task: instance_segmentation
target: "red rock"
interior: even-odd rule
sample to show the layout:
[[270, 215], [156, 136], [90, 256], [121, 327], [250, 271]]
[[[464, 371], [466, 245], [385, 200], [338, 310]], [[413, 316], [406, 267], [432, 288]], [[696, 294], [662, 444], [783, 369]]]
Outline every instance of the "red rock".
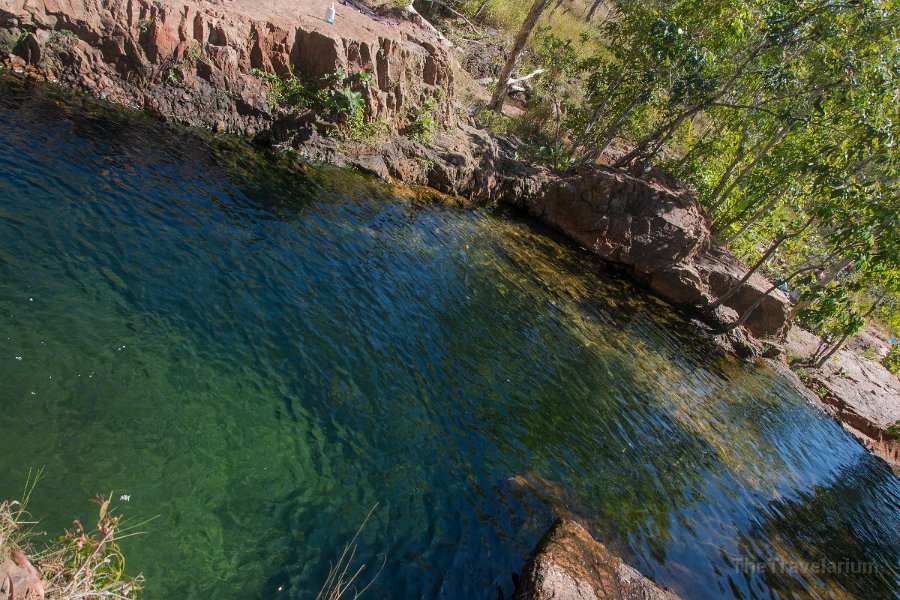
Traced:
[[[244, 127], [269, 110], [264, 85], [252, 72], [253, 68], [286, 76], [291, 70], [317, 77], [343, 69], [350, 74], [364, 70], [372, 76], [372, 86], [362, 89], [371, 117], [385, 120], [396, 126], [404, 125], [410, 110], [425, 96], [435, 96], [441, 119], [449, 124], [456, 119], [452, 106], [454, 88], [450, 54], [425, 30], [409, 22], [377, 20], [342, 6], [335, 25], [328, 25], [320, 18], [329, 2], [322, 0], [231, 1], [189, 0], [0, 0], [0, 28], [7, 30], [20, 20], [37, 28], [23, 46], [25, 61], [61, 71], [74, 69], [78, 85], [97, 96], [101, 90], [94, 76], [101, 74], [116, 81], [127, 103], [143, 104], [143, 95], [150, 93], [164, 106], [183, 93], [168, 75], [177, 71], [201, 88], [199, 97], [214, 99], [216, 103], [195, 101], [185, 108], [188, 123], [213, 126], [217, 107], [233, 113]], [[48, 33], [62, 28], [77, 34], [74, 43]], [[149, 74], [137, 86], [134, 73]], [[253, 99], [248, 102], [247, 91], [252, 91]]]

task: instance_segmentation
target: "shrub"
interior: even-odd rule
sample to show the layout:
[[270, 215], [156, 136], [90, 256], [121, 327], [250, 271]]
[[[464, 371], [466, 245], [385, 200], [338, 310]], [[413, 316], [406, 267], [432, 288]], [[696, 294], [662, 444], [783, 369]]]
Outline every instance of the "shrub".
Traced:
[[86, 528], [78, 520], [74, 521], [72, 529], [66, 531], [53, 542], [41, 546], [34, 543], [40, 535], [33, 529], [37, 522], [31, 521], [27, 508], [28, 499], [39, 479], [39, 475], [27, 485], [22, 501], [5, 501], [0, 504], [0, 563], [12, 558], [19, 568], [30, 572], [27, 585], [34, 597], [41, 597], [41, 590], [47, 599], [94, 598], [106, 597], [123, 598], [134, 598], [141, 588], [143, 577], [130, 577], [125, 572], [125, 558], [118, 544], [119, 540], [134, 534], [131, 527], [123, 527], [121, 515], [115, 515], [110, 506], [111, 496], [98, 495], [95, 501], [100, 507], [95, 526]]
[[297, 76], [292, 67], [288, 75], [280, 76], [274, 73], [266, 73], [258, 69], [253, 69], [252, 74], [268, 81], [269, 85], [268, 101], [271, 108], [279, 106], [289, 106], [303, 108], [312, 106], [315, 102], [317, 93], [313, 86], [302, 78]]
[[891, 348], [886, 356], [881, 360], [881, 364], [891, 372], [896, 375], [900, 374], [900, 344], [894, 344]]

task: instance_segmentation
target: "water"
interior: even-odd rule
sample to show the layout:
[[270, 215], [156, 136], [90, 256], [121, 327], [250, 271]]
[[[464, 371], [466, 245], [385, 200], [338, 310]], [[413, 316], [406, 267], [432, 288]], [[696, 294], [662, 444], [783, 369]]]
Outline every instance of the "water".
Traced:
[[17, 496], [31, 467], [46, 470], [30, 506], [49, 532], [96, 513], [88, 499], [100, 491], [131, 495], [119, 508], [132, 521], [159, 516], [125, 544], [129, 569], [148, 576], [145, 598], [313, 598], [332, 562], [377, 502], [357, 553], [372, 571], [385, 564], [368, 597], [492, 599], [512, 591], [511, 578], [560, 507], [572, 512], [630, 563], [686, 597], [898, 597], [900, 482], [838, 426], [808, 405], [771, 370], [722, 357], [669, 308], [553, 235], [509, 214], [411, 197], [345, 171], [290, 168], [290, 160], [223, 146], [135, 115], [81, 104], [45, 88], [24, 89], [3, 82], [0, 98], [0, 497]]

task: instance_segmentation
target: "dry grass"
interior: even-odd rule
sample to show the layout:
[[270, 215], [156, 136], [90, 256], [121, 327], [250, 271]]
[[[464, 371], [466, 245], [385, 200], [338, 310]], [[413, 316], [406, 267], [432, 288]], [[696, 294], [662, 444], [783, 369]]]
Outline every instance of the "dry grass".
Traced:
[[44, 598], [48, 600], [104, 599], [130, 599], [136, 597], [143, 581], [142, 577], [131, 577], [125, 574], [125, 559], [117, 543], [123, 539], [136, 534], [135, 528], [144, 525], [125, 526], [120, 515], [116, 515], [110, 508], [111, 496], [98, 495], [95, 501], [99, 506], [97, 522], [94, 527], [85, 528], [78, 520], [53, 542], [37, 543], [44, 535], [36, 530], [37, 522], [32, 520], [27, 510], [28, 500], [40, 477], [40, 472], [34, 477], [29, 477], [21, 500], [0, 502], [0, 587], [19, 584], [16, 594], [29, 593], [29, 598]]
[[357, 547], [356, 543], [360, 534], [377, 506], [377, 503], [370, 511], [349, 543], [345, 546], [342, 554], [337, 562], [333, 565], [323, 586], [315, 600], [340, 600], [344, 598], [351, 598], [355, 600], [364, 594], [374, 582], [384, 567], [386, 560], [382, 562], [381, 567], [362, 588], [357, 589], [357, 585], [366, 568], [364, 563], [354, 571], [350, 571], [356, 555]]
[[[98, 600], [105, 599], [128, 600], [136, 598], [144, 581], [142, 576], [130, 577], [125, 573], [125, 558], [118, 544], [122, 539], [138, 534], [134, 528], [143, 526], [147, 521], [131, 526], [123, 526], [122, 515], [116, 515], [110, 507], [112, 493], [106, 496], [100, 494], [92, 501], [99, 505], [97, 521], [94, 527], [85, 528], [78, 520], [52, 543], [36, 543], [46, 535], [36, 530], [38, 522], [33, 520], [27, 510], [29, 498], [40, 477], [40, 471], [35, 477], [30, 476], [20, 500], [0, 502], [0, 598], [8, 597], [51, 600]], [[369, 589], [384, 568], [385, 562], [365, 584], [361, 585], [367, 566], [363, 564], [354, 569], [359, 536], [377, 506], [370, 511], [330, 572], [315, 600], [357, 600]]]

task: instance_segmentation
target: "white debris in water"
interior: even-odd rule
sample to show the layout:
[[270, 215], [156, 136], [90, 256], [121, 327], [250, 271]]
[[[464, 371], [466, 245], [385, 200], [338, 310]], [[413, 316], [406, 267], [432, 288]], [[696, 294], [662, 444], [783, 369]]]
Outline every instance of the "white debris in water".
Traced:
[[119, 499], [121, 501], [129, 502], [131, 498], [131, 495], [121, 495]]
[[22, 361], [23, 359], [23, 357], [21, 356], [16, 356], [15, 359], [19, 361]]

